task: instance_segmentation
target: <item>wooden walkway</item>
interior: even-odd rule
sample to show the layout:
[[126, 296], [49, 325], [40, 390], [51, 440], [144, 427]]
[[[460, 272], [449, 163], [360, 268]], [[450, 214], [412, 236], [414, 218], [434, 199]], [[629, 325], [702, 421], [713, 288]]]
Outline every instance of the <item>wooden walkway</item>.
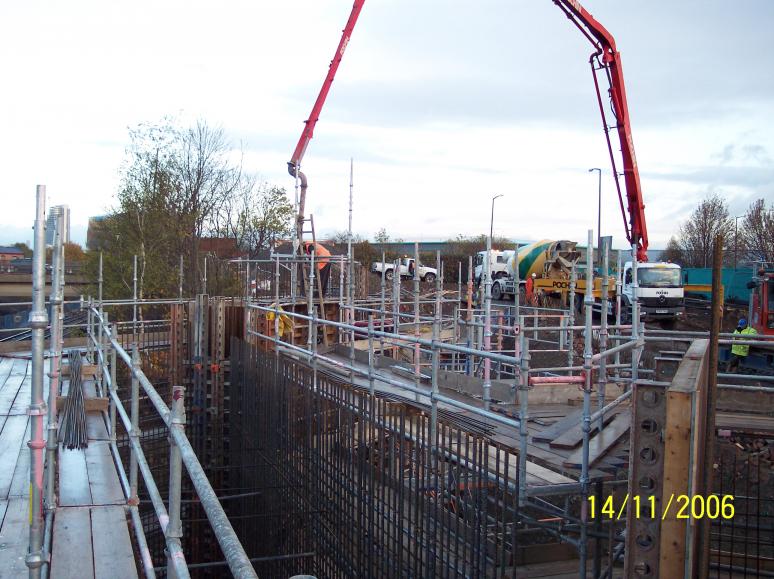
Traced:
[[[87, 450], [67, 450], [60, 447], [58, 465], [58, 507], [55, 513], [51, 549], [51, 577], [57, 579], [115, 577], [137, 578], [137, 572], [125, 509], [126, 502], [110, 449], [109, 437], [103, 413], [89, 413], [87, 417], [89, 444]], [[30, 401], [31, 365], [28, 360], [0, 358], [0, 579], [26, 576], [28, 571], [25, 563], [29, 534], [29, 476], [30, 452], [26, 442], [30, 439], [29, 420], [26, 411]], [[93, 381], [84, 380], [85, 397], [95, 396]]]

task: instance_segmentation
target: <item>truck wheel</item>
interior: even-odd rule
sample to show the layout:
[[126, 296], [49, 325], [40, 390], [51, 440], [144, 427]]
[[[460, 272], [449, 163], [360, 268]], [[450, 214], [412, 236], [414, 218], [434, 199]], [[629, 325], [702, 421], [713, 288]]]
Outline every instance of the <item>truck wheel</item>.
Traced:
[[431, 282], [435, 281], [436, 277], [436, 275], [432, 273], [428, 273], [424, 276], [423, 281], [427, 282]]
[[492, 286], [491, 293], [492, 299], [497, 300], [501, 300], [503, 296], [503, 295], [500, 283], [494, 283]]
[[385, 272], [385, 279], [392, 282], [394, 275], [393, 269], [387, 269]]

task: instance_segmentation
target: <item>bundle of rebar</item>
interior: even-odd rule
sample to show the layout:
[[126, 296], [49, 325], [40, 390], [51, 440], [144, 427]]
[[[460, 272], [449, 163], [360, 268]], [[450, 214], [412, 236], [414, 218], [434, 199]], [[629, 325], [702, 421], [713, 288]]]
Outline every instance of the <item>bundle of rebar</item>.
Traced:
[[69, 385], [59, 426], [59, 440], [66, 449], [85, 449], [88, 445], [88, 441], [82, 379], [82, 362], [80, 353], [76, 351], [69, 351], [68, 356], [70, 364]]

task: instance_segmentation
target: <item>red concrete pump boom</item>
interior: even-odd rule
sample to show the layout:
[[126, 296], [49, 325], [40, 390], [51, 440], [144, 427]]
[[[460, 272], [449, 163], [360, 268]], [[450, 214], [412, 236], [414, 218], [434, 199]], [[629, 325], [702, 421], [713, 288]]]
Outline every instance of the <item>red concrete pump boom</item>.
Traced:
[[[639, 261], [647, 261], [648, 239], [640, 180], [634, 149], [620, 55], [616, 48], [614, 37], [576, 0], [552, 0], [579, 29], [595, 48], [589, 60], [591, 66], [615, 181], [627, 236], [630, 243], [636, 247]], [[355, 0], [353, 7], [328, 72], [288, 166], [290, 175], [298, 178], [300, 187], [299, 204], [297, 220], [297, 238], [302, 238], [307, 178], [300, 170], [300, 164], [313, 133], [321, 111], [365, 0]], [[608, 91], [620, 144], [629, 218], [627, 222], [622, 193], [606, 115], [599, 84], [597, 71], [604, 71], [609, 87]]]
[[288, 170], [291, 176], [298, 178], [300, 187], [299, 203], [297, 221], [297, 236], [299, 243], [302, 238], [307, 182], [306, 176], [300, 170], [300, 165], [308, 145], [313, 136], [314, 129], [347, 46], [365, 0], [355, 0], [354, 4], [341, 38], [320, 91], [309, 116], [305, 123], [304, 129], [288, 164]]
[[[614, 176], [628, 241], [637, 247], [637, 253], [639, 261], [647, 261], [648, 240], [641, 186], [634, 148], [621, 62], [620, 54], [616, 49], [615, 40], [608, 30], [601, 24], [576, 0], [552, 0], [578, 28], [596, 49], [589, 59], [592, 71]], [[620, 183], [608, 125], [597, 74], [599, 70], [604, 70], [609, 87], [608, 91], [620, 143], [629, 217], [629, 222], [627, 223]]]

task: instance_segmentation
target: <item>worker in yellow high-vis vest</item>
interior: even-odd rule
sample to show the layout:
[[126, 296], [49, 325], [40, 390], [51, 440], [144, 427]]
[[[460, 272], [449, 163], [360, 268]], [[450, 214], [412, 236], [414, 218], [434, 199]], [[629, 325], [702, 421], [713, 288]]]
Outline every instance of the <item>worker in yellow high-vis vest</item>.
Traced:
[[[726, 372], [736, 372], [741, 362], [743, 362], [749, 354], [749, 350], [750, 346], [747, 344], [733, 344], [731, 350], [731, 355], [726, 367]], [[733, 332], [734, 336], [739, 335], [744, 339], [757, 334], [756, 330], [748, 325], [746, 318], [741, 318], [735, 331]]]

